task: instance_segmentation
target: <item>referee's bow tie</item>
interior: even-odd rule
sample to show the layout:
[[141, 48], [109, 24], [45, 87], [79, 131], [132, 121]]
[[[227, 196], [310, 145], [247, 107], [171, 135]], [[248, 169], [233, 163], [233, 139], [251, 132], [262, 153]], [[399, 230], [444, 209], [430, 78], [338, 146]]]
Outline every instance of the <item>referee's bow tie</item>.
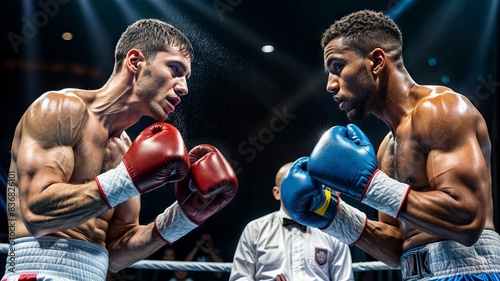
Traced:
[[306, 230], [306, 226], [298, 223], [295, 221], [290, 219], [284, 218], [283, 219], [283, 226], [286, 227], [294, 227], [294, 226], [301, 230], [301, 231], [305, 232]]

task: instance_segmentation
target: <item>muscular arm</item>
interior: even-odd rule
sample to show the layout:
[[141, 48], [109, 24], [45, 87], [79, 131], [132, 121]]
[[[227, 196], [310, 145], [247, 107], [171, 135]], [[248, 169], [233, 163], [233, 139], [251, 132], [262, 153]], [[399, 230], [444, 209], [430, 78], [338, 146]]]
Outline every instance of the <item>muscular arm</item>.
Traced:
[[[20, 124], [21, 136], [18, 147], [13, 147], [13, 156], [19, 176], [20, 203], [24, 222], [27, 228], [33, 236], [39, 236], [75, 227], [107, 210], [95, 182], [82, 183], [96, 174], [94, 170], [86, 174], [76, 174], [75, 169], [76, 164], [74, 149], [82, 140], [83, 136], [82, 132], [89, 121], [85, 104], [77, 96], [54, 93], [48, 93], [40, 98], [31, 106], [23, 117]], [[81, 184], [72, 184], [77, 181]]]
[[355, 245], [376, 259], [392, 267], [398, 267], [400, 264], [400, 258], [403, 251], [403, 242], [397, 220], [389, 216], [379, 212], [379, 221], [369, 220], [367, 221], [367, 225], [360, 238]]
[[120, 204], [115, 208], [115, 212], [108, 229], [106, 243], [109, 254], [109, 270], [116, 272], [134, 263], [147, 257], [165, 245], [164, 240], [160, 239], [154, 230], [154, 224], [142, 225], [139, 224], [140, 203], [140, 197], [134, 197]]
[[491, 218], [491, 192], [490, 159], [491, 147], [486, 126], [484, 120], [470, 102], [463, 97], [453, 94], [442, 94], [423, 101], [415, 110], [412, 124], [417, 142], [427, 149], [428, 153], [426, 165], [426, 170], [429, 188], [411, 190], [408, 196], [406, 207], [401, 214], [400, 219], [431, 235], [445, 239], [452, 239], [469, 246], [476, 242], [480, 235], [487, 220]]

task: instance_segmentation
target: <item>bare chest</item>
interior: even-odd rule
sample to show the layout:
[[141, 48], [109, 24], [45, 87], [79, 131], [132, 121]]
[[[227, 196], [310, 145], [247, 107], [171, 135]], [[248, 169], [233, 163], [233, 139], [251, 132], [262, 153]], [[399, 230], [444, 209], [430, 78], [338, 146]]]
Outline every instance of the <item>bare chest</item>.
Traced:
[[123, 157], [124, 153], [116, 143], [116, 140], [109, 140], [106, 138], [91, 133], [75, 150], [75, 161], [74, 172], [72, 178], [74, 182], [82, 183], [93, 180], [96, 176], [117, 166]]
[[427, 156], [423, 148], [412, 138], [407, 135], [396, 135], [388, 139], [384, 151], [380, 151], [381, 155], [379, 163], [382, 171], [383, 171], [393, 178], [405, 183], [412, 185], [414, 189], [420, 186], [428, 186], [427, 174], [426, 170], [427, 162]]

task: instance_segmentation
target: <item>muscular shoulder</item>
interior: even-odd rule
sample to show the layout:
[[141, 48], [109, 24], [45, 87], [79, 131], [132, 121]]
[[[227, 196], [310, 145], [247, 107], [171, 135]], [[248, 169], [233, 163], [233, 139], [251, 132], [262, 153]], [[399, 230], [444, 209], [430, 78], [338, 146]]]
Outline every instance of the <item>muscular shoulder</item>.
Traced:
[[447, 147], [450, 143], [455, 143], [465, 136], [470, 136], [470, 134], [476, 134], [478, 122], [481, 122], [482, 118], [480, 114], [477, 110], [467, 98], [444, 87], [431, 88], [431, 92], [420, 99], [413, 111], [411, 120], [411, 124], [415, 138], [425, 147], [432, 148]]
[[54, 145], [54, 142], [58, 145], [75, 145], [81, 136], [83, 127], [89, 115], [86, 104], [81, 98], [74, 94], [65, 92], [58, 92], [52, 91], [44, 94], [35, 101], [29, 108], [23, 117], [23, 123], [24, 131], [37, 138], [47, 145]]

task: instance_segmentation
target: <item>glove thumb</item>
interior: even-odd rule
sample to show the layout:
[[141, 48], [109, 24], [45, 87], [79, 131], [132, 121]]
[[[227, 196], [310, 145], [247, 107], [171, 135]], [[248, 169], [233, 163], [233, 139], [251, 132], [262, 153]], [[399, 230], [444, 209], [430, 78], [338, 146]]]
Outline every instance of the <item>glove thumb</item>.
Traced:
[[357, 145], [363, 148], [374, 157], [376, 154], [374, 149], [373, 146], [368, 138], [360, 128], [354, 124], [349, 124], [346, 126], [347, 132], [347, 138], [351, 140]]

